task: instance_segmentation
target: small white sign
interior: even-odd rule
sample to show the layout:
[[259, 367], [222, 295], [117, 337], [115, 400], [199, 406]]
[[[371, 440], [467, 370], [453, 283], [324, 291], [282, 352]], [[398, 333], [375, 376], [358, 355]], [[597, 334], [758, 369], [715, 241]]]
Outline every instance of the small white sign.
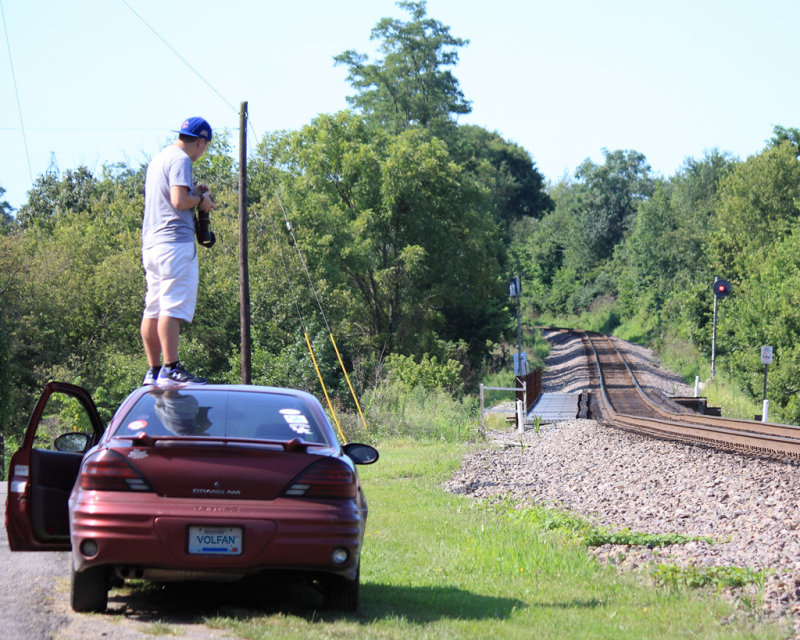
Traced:
[[773, 360], [773, 346], [761, 346], [761, 363], [767, 365], [772, 364]]
[[526, 352], [513, 354], [514, 370], [515, 375], [527, 375], [529, 371]]

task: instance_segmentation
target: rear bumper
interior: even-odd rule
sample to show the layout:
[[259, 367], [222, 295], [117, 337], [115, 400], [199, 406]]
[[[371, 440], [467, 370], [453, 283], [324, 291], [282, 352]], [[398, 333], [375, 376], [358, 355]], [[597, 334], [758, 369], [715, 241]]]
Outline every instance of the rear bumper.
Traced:
[[[358, 567], [367, 511], [359, 508], [354, 501], [332, 501], [318, 502], [281, 498], [271, 501], [204, 501], [158, 497], [154, 494], [132, 494], [105, 492], [87, 492], [73, 496], [70, 512], [70, 529], [74, 569], [79, 572], [97, 564], [145, 570], [149, 569], [247, 574], [270, 570], [291, 570], [333, 573], [353, 580]], [[241, 555], [232, 556], [193, 555], [188, 552], [189, 527], [199, 525], [243, 528]], [[347, 549], [347, 560], [339, 564], [334, 563], [332, 556], [335, 549]], [[83, 543], [88, 540], [95, 541], [98, 550], [93, 555], [85, 556]]]

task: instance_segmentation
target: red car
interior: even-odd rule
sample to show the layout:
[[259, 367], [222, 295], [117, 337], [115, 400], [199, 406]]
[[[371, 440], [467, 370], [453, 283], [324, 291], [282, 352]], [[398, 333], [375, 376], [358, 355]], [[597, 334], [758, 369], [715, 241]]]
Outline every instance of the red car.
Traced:
[[[105, 611], [110, 584], [132, 578], [162, 582], [180, 580], [229, 580], [262, 573], [290, 571], [306, 577], [321, 591], [326, 607], [355, 611], [358, 605], [360, 555], [368, 507], [355, 465], [375, 462], [379, 452], [369, 445], [355, 443], [340, 445], [322, 406], [311, 394], [291, 389], [238, 385], [187, 385], [176, 390], [152, 386], [139, 388], [125, 399], [105, 429], [90, 395], [82, 388], [63, 383], [48, 383], [31, 417], [23, 444], [10, 460], [6, 526], [12, 551], [72, 550], [71, 607], [77, 611]], [[42, 441], [42, 432], [66, 431], [51, 443]]]

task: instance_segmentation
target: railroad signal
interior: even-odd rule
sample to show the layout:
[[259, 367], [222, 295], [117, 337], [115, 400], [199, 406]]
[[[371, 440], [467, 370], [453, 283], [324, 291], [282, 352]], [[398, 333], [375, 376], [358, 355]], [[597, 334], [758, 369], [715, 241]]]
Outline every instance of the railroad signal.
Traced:
[[717, 310], [718, 300], [723, 298], [729, 295], [731, 291], [731, 286], [729, 282], [721, 278], [715, 277], [712, 289], [714, 296], [712, 339], [711, 366], [711, 377], [712, 379], [715, 375], [716, 341], [717, 315]]
[[721, 279], [717, 279], [713, 285], [713, 291], [715, 296], [720, 299], [725, 297], [729, 295], [731, 291], [731, 287], [730, 283], [725, 280]]

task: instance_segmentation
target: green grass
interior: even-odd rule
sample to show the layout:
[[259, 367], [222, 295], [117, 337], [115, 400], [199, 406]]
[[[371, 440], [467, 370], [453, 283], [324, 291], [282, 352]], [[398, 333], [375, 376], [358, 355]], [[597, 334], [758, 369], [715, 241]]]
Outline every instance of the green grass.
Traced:
[[[701, 354], [692, 345], [673, 337], [666, 337], [658, 347], [658, 352], [664, 366], [680, 375], [689, 384], [693, 386], [697, 375], [705, 384], [699, 395], [707, 397], [709, 406], [721, 407], [724, 417], [752, 419], [762, 411], [761, 403], [750, 398], [747, 393], [730, 380], [724, 369], [717, 368], [714, 379], [710, 379], [710, 354]], [[773, 419], [779, 417], [779, 408], [775, 408]]]
[[362, 478], [370, 503], [370, 517], [363, 551], [361, 605], [358, 615], [308, 610], [273, 612], [243, 611], [211, 617], [206, 623], [245, 638], [378, 638], [410, 640], [428, 638], [684, 638], [786, 638], [786, 624], [764, 625], [738, 614], [710, 588], [689, 589], [676, 574], [667, 587], [653, 587], [647, 575], [618, 575], [613, 567], [603, 566], [587, 554], [585, 535], [593, 529], [579, 518], [543, 509], [517, 509], [507, 500], [477, 502], [445, 492], [440, 486], [458, 466], [466, 449], [464, 445], [394, 441], [381, 447], [382, 457], [376, 465], [362, 468]]
[[[527, 325], [523, 327], [522, 338], [523, 349], [527, 354], [529, 370], [532, 371], [538, 367], [544, 367], [544, 362], [550, 351], [550, 345], [538, 329]], [[502, 345], [502, 350], [506, 355], [505, 366], [499, 371], [492, 371], [482, 376], [480, 380], [486, 387], [515, 387], [515, 378], [512, 357], [517, 351], [516, 333], [514, 341]], [[484, 395], [485, 403], [487, 407], [514, 400], [514, 392], [500, 391], [487, 388]]]
[[[717, 374], [713, 380], [707, 384], [701, 394], [708, 398], [709, 406], [718, 406], [722, 408], [722, 412], [725, 417], [748, 419], [752, 420], [755, 415], [760, 415], [762, 411], [762, 404], [752, 400], [735, 385], [729, 382], [724, 374]], [[776, 421], [779, 416], [778, 407], [770, 407], [769, 415], [771, 421]]]
[[619, 530], [598, 526], [576, 515], [555, 509], [536, 506], [523, 509], [511, 502], [506, 502], [507, 508], [503, 511], [500, 501], [495, 500], [491, 507], [497, 516], [523, 521], [532, 528], [560, 532], [567, 538], [580, 543], [587, 547], [594, 547], [609, 544], [655, 547], [661, 547], [694, 541], [715, 542], [711, 538], [699, 536], [688, 536], [674, 533], [656, 534], [632, 531], [626, 528]]
[[536, 321], [536, 326], [554, 326], [563, 328], [580, 329], [590, 331], [596, 331], [608, 334], [613, 334], [620, 324], [620, 319], [611, 304], [598, 304], [578, 314], [568, 315], [556, 315], [545, 313], [538, 317]]
[[479, 402], [477, 397], [469, 396], [457, 398], [442, 390], [427, 390], [420, 387], [409, 389], [402, 385], [388, 382], [364, 394], [361, 401], [367, 425], [366, 430], [353, 414], [344, 414], [339, 417], [348, 441], [380, 442], [388, 439], [401, 438], [423, 441], [465, 442], [477, 437], [480, 426]]
[[494, 389], [498, 387], [507, 388], [516, 388], [515, 377], [513, 371], [504, 371], [488, 374], [482, 379], [482, 383], [487, 387], [484, 392], [484, 403], [487, 408], [506, 402], [511, 402], [515, 400], [515, 395], [513, 391], [502, 391]]
[[753, 584], [763, 587], [765, 577], [765, 573], [748, 568], [732, 567], [679, 567], [672, 565], [658, 565], [653, 572], [653, 576], [657, 583], [675, 588], [679, 586], [699, 587], [714, 586], [718, 588], [727, 587], [740, 587]]
[[181, 632], [172, 626], [166, 624], [158, 620], [149, 624], [143, 631], [149, 636], [180, 636]]

